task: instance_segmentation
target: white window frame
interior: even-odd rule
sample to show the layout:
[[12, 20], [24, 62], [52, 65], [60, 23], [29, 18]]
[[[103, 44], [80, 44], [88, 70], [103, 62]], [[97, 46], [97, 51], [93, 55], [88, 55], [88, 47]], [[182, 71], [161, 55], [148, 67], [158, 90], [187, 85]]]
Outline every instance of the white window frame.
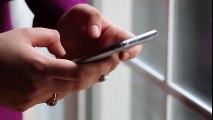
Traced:
[[[174, 20], [172, 16], [174, 15], [174, 6], [175, 0], [168, 0], [169, 4], [169, 11], [168, 26], [168, 30], [167, 51], [167, 59], [165, 69], [166, 67], [166, 74], [165, 76], [160, 74], [152, 68], [147, 65], [140, 60], [139, 59], [135, 59], [127, 63], [127, 65], [131, 67], [134, 71], [140, 72], [149, 76], [152, 83], [159, 87], [164, 91], [165, 95], [165, 114], [164, 116], [165, 120], [172, 120], [172, 112], [171, 114], [172, 108], [172, 99], [170, 98], [174, 97], [180, 101], [180, 102], [194, 111], [204, 118], [208, 120], [212, 120], [212, 107], [208, 106], [208, 105], [185, 90], [174, 83], [172, 81], [173, 53], [173, 41], [174, 37], [173, 33], [174, 29]], [[101, 102], [100, 101], [100, 97], [96, 97], [98, 96], [102, 96], [100, 95], [104, 93], [101, 90], [101, 86], [95, 88], [90, 91], [91, 97], [95, 94], [96, 98], [92, 98], [93, 103]], [[105, 12], [102, 7], [104, 6], [104, 2], [107, 2], [104, 0], [93, 0], [94, 6], [98, 8], [103, 12]], [[97, 113], [92, 115], [93, 120], [101, 120], [100, 117], [101, 114]], [[93, 106], [95, 111], [97, 112], [101, 110], [100, 106]], [[128, 0], [124, 0], [123, 3], [128, 2]], [[85, 100], [83, 104], [86, 104]], [[87, 120], [85, 119], [79, 119], [82, 120]]]
[[205, 103], [191, 94], [187, 91], [172, 82], [173, 58], [173, 50], [174, 30], [174, 21], [173, 17], [175, 13], [174, 9], [175, 7], [175, 0], [170, 0], [169, 3], [169, 25], [168, 44], [168, 48], [167, 55], [168, 53], [167, 62], [167, 78], [165, 79], [166, 89], [167, 96], [168, 104], [170, 108], [167, 109], [167, 112], [171, 111], [171, 105], [169, 105], [170, 101], [169, 99], [170, 99], [169, 95], [171, 95], [175, 97], [184, 104], [190, 108], [194, 111], [198, 113], [204, 118], [208, 119], [208, 120], [212, 119], [212, 108], [210, 107]]

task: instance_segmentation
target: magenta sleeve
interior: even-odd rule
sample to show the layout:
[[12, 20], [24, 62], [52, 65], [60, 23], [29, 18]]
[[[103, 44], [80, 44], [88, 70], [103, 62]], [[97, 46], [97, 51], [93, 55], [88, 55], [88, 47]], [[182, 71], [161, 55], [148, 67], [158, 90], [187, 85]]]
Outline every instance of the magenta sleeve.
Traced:
[[26, 2], [34, 14], [35, 15], [34, 20], [33, 26], [35, 27], [39, 27], [54, 28], [55, 25], [58, 20], [64, 13], [77, 4], [83, 3], [87, 3], [87, 0], [26, 0]]

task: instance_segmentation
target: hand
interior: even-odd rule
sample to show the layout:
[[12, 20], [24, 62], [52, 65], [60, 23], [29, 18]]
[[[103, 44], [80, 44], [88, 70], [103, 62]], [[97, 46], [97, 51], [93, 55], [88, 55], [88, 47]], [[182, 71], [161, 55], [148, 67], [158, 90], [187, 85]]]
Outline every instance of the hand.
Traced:
[[[133, 34], [122, 29], [113, 24], [103, 17], [99, 11], [93, 7], [90, 6], [86, 4], [79, 4], [74, 7], [64, 15], [61, 18], [58, 22], [56, 29], [60, 32], [62, 44], [67, 52], [66, 57], [65, 55], [66, 58], [71, 60], [91, 54], [97, 51], [99, 51], [115, 43], [125, 40], [134, 36]], [[119, 59], [122, 60], [129, 60], [137, 56], [141, 50], [142, 46], [137, 46], [119, 54]]]
[[48, 47], [49, 51], [54, 54], [58, 56], [63, 56], [65, 53], [64, 48], [61, 46], [59, 33], [57, 31], [48, 29], [40, 28], [26, 28], [24, 29], [19, 29], [3, 33], [0, 34], [0, 95], [1, 97], [0, 102], [0, 106], [1, 106], [18, 111], [24, 111], [33, 106], [40, 103], [44, 103], [52, 97], [53, 93], [57, 93], [57, 99], [60, 99], [70, 92], [76, 92], [90, 87], [96, 82], [97, 82], [100, 76], [109, 72], [114, 69], [117, 63], [113, 60], [114, 65], [112, 65], [112, 59], [110, 59], [97, 63], [82, 65], [78, 65], [68, 60], [58, 59], [45, 56], [39, 52], [34, 48], [35, 46], [40, 47]]

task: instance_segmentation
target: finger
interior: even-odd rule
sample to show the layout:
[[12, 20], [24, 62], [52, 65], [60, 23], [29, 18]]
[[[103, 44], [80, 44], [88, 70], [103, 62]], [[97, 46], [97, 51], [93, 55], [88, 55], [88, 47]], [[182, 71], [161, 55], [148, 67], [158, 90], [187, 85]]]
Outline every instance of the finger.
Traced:
[[84, 20], [83, 22], [85, 23], [83, 23], [86, 27], [86, 29], [88, 33], [89, 36], [93, 38], [99, 38], [101, 34], [102, 24], [102, 16], [100, 12], [95, 8], [87, 4], [80, 4], [76, 6], [77, 7], [73, 9], [77, 9], [82, 10], [80, 14], [81, 14], [81, 17], [82, 15]]
[[60, 39], [60, 35], [58, 31], [50, 29], [40, 28], [35, 28], [31, 29], [25, 29], [24, 32], [26, 32], [28, 38], [29, 36], [31, 41], [32, 46], [43, 47], [47, 47], [50, 52], [58, 56], [62, 56], [66, 54], [66, 53], [62, 45], [61, 44]]
[[87, 70], [85, 70], [88, 74], [92, 74], [96, 73], [96, 75], [94, 79], [98, 80], [102, 75], [107, 75], [117, 67], [119, 63], [120, 62], [119, 57], [118, 55], [114, 55], [106, 59], [95, 63], [87, 64], [86, 63], [86, 67], [91, 68]]
[[[68, 73], [67, 75], [63, 74], [67, 72], [60, 71], [59, 72], [57, 67], [57, 70], [52, 73], [58, 76], [50, 83], [49, 82], [49, 86], [51, 86], [51, 91], [56, 92], [64, 93], [73, 92], [77, 92], [84, 89], [90, 88], [93, 84], [97, 82], [102, 75], [105, 75], [109, 73], [113, 70], [115, 69], [119, 62], [119, 60], [118, 56], [113, 56], [113, 57], [100, 62], [88, 64], [80, 65], [75, 69], [71, 70], [66, 73]], [[66, 78], [68, 80], [60, 79], [62, 78]], [[65, 76], [67, 77], [64, 77]]]
[[[142, 49], [142, 45], [137, 45], [139, 46], [134, 47], [124, 51], [125, 52], [121, 52], [119, 55], [120, 60], [125, 61], [135, 58], [137, 56], [138, 56]], [[117, 29], [120, 29], [119, 31], [114, 39], [114, 41], [121, 41], [126, 40], [135, 36], [133, 33], [126, 31], [119, 28]]]
[[86, 23], [89, 36], [91, 36], [93, 38], [99, 38], [101, 34], [102, 24], [101, 25], [102, 21], [102, 17], [100, 12], [95, 8], [85, 4], [84, 6], [81, 6], [85, 8], [85, 11], [88, 15]]
[[66, 80], [71, 80], [75, 81], [76, 77], [77, 75], [78, 77], [77, 68], [77, 64], [74, 63], [74, 62], [67, 60], [63, 59], [59, 59], [48, 57], [46, 59], [46, 63], [48, 70], [47, 70], [49, 75], [54, 78], [56, 78]]
[[144, 45], [138, 45], [138, 46], [131, 48], [125, 51], [120, 53], [119, 56], [120, 60], [125, 61], [132, 59], [139, 55], [141, 50], [142, 50], [143, 46]]
[[109, 73], [116, 68], [119, 62], [120, 62], [118, 57], [119, 56], [115, 55], [112, 57], [107, 59], [100, 62], [88, 64], [80, 65], [78, 65], [70, 61], [66, 60], [59, 59], [49, 58], [48, 64], [48, 68], [49, 68], [48, 72], [55, 80], [51, 82], [52, 90], [54, 91], [67, 93], [65, 92], [76, 92], [91, 87], [94, 83], [98, 82], [100, 77]]
[[[89, 80], [91, 75], [93, 78], [91, 79], [97, 79], [102, 75], [106, 74], [115, 69], [119, 62], [119, 59], [117, 55], [105, 60], [100, 62], [87, 64], [77, 65], [77, 64], [73, 62], [68, 60], [52, 58], [48, 57], [47, 58], [46, 62], [48, 70], [48, 74], [49, 74], [53, 77], [60, 79], [70, 80], [75, 81], [84, 80], [84, 79], [86, 75]], [[95, 78], [93, 77], [95, 74]]]

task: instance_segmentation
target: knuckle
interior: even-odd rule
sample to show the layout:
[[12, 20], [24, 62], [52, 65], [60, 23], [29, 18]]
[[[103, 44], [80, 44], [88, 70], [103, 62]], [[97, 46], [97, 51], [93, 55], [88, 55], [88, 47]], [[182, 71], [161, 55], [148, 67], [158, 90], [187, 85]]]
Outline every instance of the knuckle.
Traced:
[[85, 73], [81, 70], [77, 70], [76, 72], [72, 73], [74, 78], [75, 78], [76, 81], [80, 81], [83, 80], [85, 75], [84, 76]]
[[47, 77], [49, 69], [48, 71], [48, 67], [45, 61], [45, 59], [41, 58], [37, 58], [33, 60], [32, 63], [34, 64], [31, 64], [29, 68], [31, 70], [29, 70], [34, 76], [31, 77], [42, 78], [43, 78]]
[[30, 28], [22, 28], [20, 29], [21, 35], [22, 33], [25, 37], [30, 38], [31, 38], [32, 33], [32, 29]]
[[93, 19], [99, 19], [103, 16], [101, 14], [98, 10], [94, 10], [90, 12], [89, 17]]
[[48, 82], [49, 72], [50, 71], [46, 63], [45, 64], [45, 60], [38, 58], [37, 60], [37, 57], [35, 61], [34, 59], [31, 63], [34, 63], [27, 66], [27, 72], [28, 70], [27, 74], [28, 74], [26, 81], [27, 86], [25, 88], [25, 92], [24, 90], [23, 94], [28, 95], [33, 95], [37, 93], [43, 88], [45, 87]]
[[21, 28], [20, 31], [24, 34], [28, 35], [28, 33], [31, 33], [31, 28]]
[[91, 7], [87, 4], [78, 4], [76, 5], [72, 8], [76, 8], [81, 9]]
[[135, 58], [138, 54], [138, 53], [136, 49], [132, 49], [129, 54], [130, 54], [130, 59]]
[[52, 41], [57, 42], [61, 41], [60, 40], [60, 35], [58, 31], [56, 30], [51, 30], [52, 32], [52, 38], [51, 36]]
[[108, 63], [109, 69], [111, 71], [112, 71], [117, 67], [119, 62], [118, 61], [118, 60], [111, 58]]

